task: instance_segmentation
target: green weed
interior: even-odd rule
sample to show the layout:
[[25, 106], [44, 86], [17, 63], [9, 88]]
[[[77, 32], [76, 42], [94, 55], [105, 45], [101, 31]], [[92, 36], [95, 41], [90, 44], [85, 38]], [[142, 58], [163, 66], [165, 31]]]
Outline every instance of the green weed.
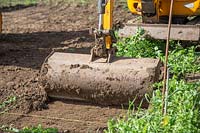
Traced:
[[18, 5], [27, 5], [36, 4], [42, 0], [1, 0], [0, 5], [0, 7], [6, 7]]
[[1, 103], [0, 104], [0, 110], [3, 112], [0, 112], [0, 114], [4, 113], [5, 111], [10, 110], [6, 108], [7, 106], [15, 102], [16, 101], [16, 97], [15, 96], [11, 96], [8, 100], [4, 101]]
[[117, 56], [132, 57], [140, 58], [143, 57], [152, 57], [154, 58], [163, 56], [164, 46], [164, 45], [163, 41], [155, 40], [148, 40], [143, 37], [141, 37], [145, 34], [144, 30], [140, 29], [139, 29], [137, 33], [133, 36], [129, 38], [123, 38], [118, 41], [117, 44], [113, 44], [117, 47], [118, 53], [117, 51]]
[[[0, 132], [3, 131], [3, 132], [16, 133], [58, 133], [58, 129], [54, 128], [44, 128], [40, 125], [36, 126], [38, 127], [34, 127], [28, 128], [30, 127], [25, 127], [22, 129], [21, 130], [13, 127], [12, 123], [10, 126], [1, 125], [0, 128]], [[0, 114], [3, 114], [10, 109], [6, 108], [9, 105], [16, 101], [16, 97], [10, 97], [9, 99], [1, 103], [0, 104], [0, 110], [2, 110], [2, 112], [0, 112]]]
[[[189, 47], [184, 49], [179, 42], [171, 41], [170, 45], [169, 58], [169, 64], [170, 72], [173, 76], [169, 81], [169, 94], [167, 98], [168, 102], [168, 108], [166, 117], [162, 115], [162, 95], [161, 91], [162, 87], [162, 82], [157, 83], [153, 86], [157, 88], [153, 93], [149, 101], [151, 105], [148, 110], [144, 110], [139, 107], [135, 107], [133, 103], [129, 105], [134, 107], [134, 108], [128, 111], [127, 115], [122, 118], [108, 120], [108, 130], [104, 131], [107, 133], [161, 133], [195, 133], [200, 132], [200, 93], [200, 82], [193, 83], [189, 83], [185, 81], [185, 75], [188, 73], [195, 73], [200, 71], [200, 66], [197, 62], [198, 55], [195, 52], [195, 46]], [[146, 39], [142, 36], [146, 33], [140, 28], [136, 35], [132, 37], [119, 40], [115, 45], [118, 49], [117, 55], [120, 56], [135, 57], [133, 58], [148, 57], [159, 58], [164, 61], [164, 56], [165, 42], [156, 40]]]
[[26, 127], [21, 130], [20, 130], [16, 128], [11, 127], [13, 126], [8, 127], [2, 126], [1, 128], [4, 132], [17, 133], [58, 133], [58, 129], [54, 128], [44, 128], [40, 125], [36, 126], [38, 127], [31, 127], [33, 128]]
[[19, 5], [29, 5], [41, 3], [49, 5], [50, 4], [56, 4], [60, 2], [64, 2], [69, 3], [79, 4], [83, 5], [87, 4], [93, 0], [1, 0], [0, 5], [0, 7], [9, 7]]

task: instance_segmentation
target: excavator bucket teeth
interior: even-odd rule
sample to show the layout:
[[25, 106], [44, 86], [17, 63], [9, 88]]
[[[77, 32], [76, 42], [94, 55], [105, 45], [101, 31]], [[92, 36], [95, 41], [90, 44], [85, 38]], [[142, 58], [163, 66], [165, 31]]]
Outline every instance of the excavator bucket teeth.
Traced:
[[152, 89], [151, 85], [158, 80], [160, 73], [160, 61], [157, 59], [144, 58], [142, 59], [126, 58], [122, 58], [116, 57], [110, 64], [104, 62], [106, 61], [101, 58], [93, 62], [89, 62], [90, 55], [84, 54], [65, 53], [55, 52], [48, 60], [45, 65], [46, 73], [44, 73], [43, 83], [45, 84], [45, 89], [47, 93], [50, 97], [62, 98], [66, 99], [81, 100], [96, 103], [104, 105], [115, 105], [128, 104], [129, 101], [136, 99], [140, 99], [144, 97], [145, 93], [151, 93]]

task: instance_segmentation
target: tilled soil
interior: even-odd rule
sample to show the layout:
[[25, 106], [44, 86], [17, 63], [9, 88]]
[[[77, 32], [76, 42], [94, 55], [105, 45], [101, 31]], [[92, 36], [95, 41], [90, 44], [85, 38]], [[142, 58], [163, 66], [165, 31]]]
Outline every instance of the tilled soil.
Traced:
[[[49, 100], [45, 92], [39, 83], [39, 71], [45, 59], [53, 49], [65, 49], [69, 48], [74, 52], [88, 53], [93, 44], [94, 40], [92, 36], [90, 36], [88, 31], [90, 27], [96, 27], [97, 23], [96, 0], [90, 4], [83, 5], [77, 4], [69, 4], [61, 2], [53, 5], [45, 5], [41, 4], [30, 7], [23, 7], [6, 9], [3, 13], [3, 34], [0, 35], [0, 103], [14, 96], [16, 97], [16, 101], [8, 106], [12, 113], [19, 113], [17, 114], [8, 114], [0, 115], [0, 125], [7, 125], [14, 124], [15, 127], [20, 128], [26, 126], [36, 125], [41, 124], [46, 127], [56, 127], [60, 129], [60, 131], [77, 132], [94, 132], [101, 128], [105, 127], [108, 119], [114, 116], [116, 116], [124, 112], [122, 109], [97, 106], [78, 102]], [[119, 26], [121, 22], [125, 22], [133, 16], [126, 10], [121, 5], [117, 4], [115, 11], [115, 21]], [[22, 113], [28, 113], [28, 115], [44, 116], [46, 117], [34, 117], [18, 116]]]
[[58, 128], [60, 132], [85, 133], [89, 132], [90, 133], [96, 132], [101, 133], [105, 128], [106, 130], [106, 125], [108, 120], [117, 116], [120, 116], [120, 114], [125, 114], [127, 110], [123, 110], [115, 107], [102, 107], [95, 105], [91, 105], [87, 103], [70, 101], [53, 101], [48, 103], [48, 109], [40, 111], [33, 111], [26, 115], [22, 115], [22, 114], [18, 112], [16, 113], [6, 113], [0, 117], [1, 118], [1, 122], [0, 123], [2, 124], [6, 123], [8, 125], [15, 124], [12, 126], [16, 126], [19, 128], [24, 128], [22, 127], [27, 126], [31, 127], [34, 126], [38, 126], [38, 124], [40, 124], [44, 127], [53, 127]]

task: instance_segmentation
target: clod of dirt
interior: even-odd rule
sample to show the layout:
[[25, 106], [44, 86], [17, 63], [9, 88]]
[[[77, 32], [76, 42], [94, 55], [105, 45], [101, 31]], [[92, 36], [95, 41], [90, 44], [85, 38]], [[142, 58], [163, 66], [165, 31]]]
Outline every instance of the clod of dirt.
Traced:
[[21, 95], [20, 94], [18, 98], [20, 103], [19, 105], [20, 109], [26, 112], [26, 113], [31, 111], [32, 110], [40, 110], [47, 107], [46, 103], [47, 99], [47, 96], [45, 90], [40, 86], [37, 83], [34, 85], [31, 84], [31, 86], [26, 86], [25, 89]]
[[5, 101], [9, 100], [10, 97], [16, 97], [16, 101], [15, 101], [9, 105], [9, 109], [17, 109], [21, 111], [22, 112], [27, 113], [33, 110], [40, 110], [44, 108], [47, 108], [46, 101], [47, 101], [47, 97], [46, 93], [44, 89], [39, 83], [38, 78], [34, 78], [30, 80], [23, 82], [17, 82], [11, 81], [6, 83], [1, 82], [1, 85], [4, 85], [0, 87], [0, 97], [1, 97], [0, 101], [1, 103]]

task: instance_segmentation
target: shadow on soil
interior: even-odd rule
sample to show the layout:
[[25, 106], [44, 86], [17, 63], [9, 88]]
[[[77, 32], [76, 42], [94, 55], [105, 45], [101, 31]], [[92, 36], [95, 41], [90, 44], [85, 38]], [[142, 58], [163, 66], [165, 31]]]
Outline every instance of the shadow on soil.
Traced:
[[[0, 65], [7, 65], [18, 66], [27, 68], [40, 69], [41, 66], [47, 56], [51, 53], [52, 49], [55, 49], [55, 51], [63, 51], [75, 53], [80, 53], [89, 54], [91, 44], [90, 43], [94, 42], [93, 36], [89, 35], [89, 34], [88, 30], [79, 30], [81, 31], [59, 32], [40, 32], [34, 33], [12, 34], [1, 34], [0, 37]], [[86, 46], [84, 45], [88, 45], [88, 47], [84, 48], [82, 48]]]
[[[14, 6], [10, 5], [6, 6], [0, 7], [0, 12], [11, 12], [24, 9], [35, 6], [37, 6], [37, 4], [30, 4], [28, 5], [18, 4]], [[1, 6], [1, 3], [0, 5]]]
[[[66, 104], [81, 105], [93, 106], [98, 107], [96, 106], [103, 108], [107, 108], [114, 109], [112, 108], [119, 109], [123, 109], [128, 110], [126, 109], [130, 109], [132, 108], [128, 106], [130, 105], [121, 105], [123, 104], [119, 105], [102, 105], [95, 103], [86, 101], [74, 100], [65, 99], [53, 98], [49, 98], [48, 103], [49, 104], [53, 103], [57, 101], [60, 101]], [[144, 99], [142, 106], [141, 104], [141, 108], [146, 109], [149, 107], [149, 103], [145, 100]], [[136, 108], [137, 107], [139, 107], [139, 103], [140, 104], [137, 100], [135, 103]]]
[[61, 99], [53, 98], [49, 98], [49, 102], [47, 103], [53, 103], [57, 101], [61, 101], [61, 102], [66, 104], [81, 105], [93, 106], [98, 107], [96, 106], [103, 108], [111, 108], [124, 109], [128, 109], [128, 106], [118, 105], [119, 106], [115, 105], [116, 106], [110, 105], [101, 105], [89, 102], [84, 101], [74, 100]]

